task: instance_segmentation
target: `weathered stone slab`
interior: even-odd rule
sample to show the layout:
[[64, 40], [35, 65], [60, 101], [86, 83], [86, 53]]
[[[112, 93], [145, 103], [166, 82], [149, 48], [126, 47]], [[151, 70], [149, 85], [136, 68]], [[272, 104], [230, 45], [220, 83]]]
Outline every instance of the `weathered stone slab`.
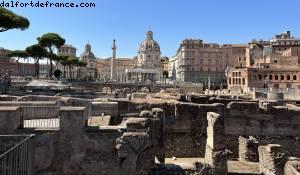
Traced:
[[286, 156], [282, 151], [282, 146], [277, 144], [268, 144], [270, 145], [263, 146], [259, 146], [258, 153], [259, 151], [259, 158], [260, 168], [260, 172], [265, 174], [266, 175], [284, 175], [283, 173], [283, 169], [286, 162]]
[[16, 129], [20, 127], [21, 127], [22, 123], [21, 118], [21, 114], [20, 107], [11, 107], [5, 106], [7, 107], [0, 107], [0, 128], [1, 130], [12, 129]]
[[59, 110], [60, 112], [60, 107], [52, 106], [45, 107], [43, 106], [27, 106], [25, 107], [21, 107], [22, 111], [22, 115], [24, 120], [37, 119], [44, 119], [57, 118], [58, 116]]
[[92, 102], [92, 106], [91, 113], [92, 116], [98, 116], [102, 115], [103, 112], [106, 115], [111, 115], [113, 117], [117, 117], [119, 113], [118, 112], [118, 102]]
[[85, 111], [85, 107], [62, 107], [60, 110], [60, 126], [61, 130], [66, 131], [72, 132], [72, 130], [81, 129], [86, 125], [86, 123], [85, 119], [88, 118], [84, 115], [86, 115]]

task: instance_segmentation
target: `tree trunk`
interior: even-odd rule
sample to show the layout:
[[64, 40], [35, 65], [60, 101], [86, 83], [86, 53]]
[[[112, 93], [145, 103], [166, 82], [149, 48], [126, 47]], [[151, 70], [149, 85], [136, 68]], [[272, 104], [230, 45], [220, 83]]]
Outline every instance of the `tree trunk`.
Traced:
[[22, 70], [22, 74], [23, 78], [25, 75], [25, 71], [23, 70], [25, 70], [24, 65], [25, 67], [24, 63], [25, 65], [26, 58], [24, 58], [24, 62], [22, 68], [23, 66]]
[[53, 63], [51, 59], [50, 60], [50, 66], [49, 75], [50, 79], [52, 79], [53, 65]]
[[18, 72], [18, 76], [22, 75], [21, 74], [20, 65], [19, 60], [21, 58], [18, 58], [17, 60], [16, 58]]
[[71, 81], [72, 79], [71, 66], [69, 66], [69, 77]]
[[49, 77], [52, 81], [53, 66], [52, 58], [53, 54], [53, 50], [52, 47], [49, 47], [50, 56], [49, 61], [50, 59], [50, 66]]
[[66, 74], [65, 65], [63, 65], [64, 73], [63, 77], [64, 75], [64, 78], [66, 78]]
[[39, 62], [38, 58], [35, 62], [35, 75], [38, 80], [39, 77]]

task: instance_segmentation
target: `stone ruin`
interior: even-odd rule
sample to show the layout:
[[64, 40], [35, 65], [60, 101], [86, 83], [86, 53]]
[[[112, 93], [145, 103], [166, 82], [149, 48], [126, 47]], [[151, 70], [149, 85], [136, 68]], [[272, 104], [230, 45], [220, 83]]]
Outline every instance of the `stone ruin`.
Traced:
[[[194, 175], [240, 175], [244, 174], [285, 175], [300, 175], [300, 141], [300, 108], [297, 101], [253, 100], [218, 96], [190, 94], [162, 94], [142, 93], [138, 92], [125, 97], [105, 96], [106, 100], [95, 97], [91, 99], [60, 96], [29, 95], [25, 96], [0, 96], [0, 129], [1, 135], [20, 135], [33, 134], [31, 148], [32, 153], [30, 166], [33, 175], [92, 175], [96, 174], [123, 175], [159, 175], [163, 174]], [[16, 139], [0, 136], [0, 144], [8, 145], [7, 148], [16, 148], [11, 143], [16, 142]], [[0, 154], [0, 170], [7, 169], [2, 160]], [[11, 160], [21, 160], [17, 154]]]

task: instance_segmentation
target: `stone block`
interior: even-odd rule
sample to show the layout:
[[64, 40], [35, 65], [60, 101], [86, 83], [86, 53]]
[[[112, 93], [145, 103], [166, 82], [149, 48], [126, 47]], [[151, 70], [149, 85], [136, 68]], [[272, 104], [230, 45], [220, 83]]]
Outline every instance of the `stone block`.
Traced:
[[59, 110], [60, 112], [60, 107], [56, 106], [23, 106], [25, 107], [21, 107], [22, 111], [22, 115], [24, 120], [37, 119], [44, 119], [57, 118], [58, 116]]
[[246, 114], [253, 114], [258, 113], [258, 103], [254, 102], [231, 102], [227, 105], [227, 109], [229, 110], [230, 115], [235, 116], [240, 116]]
[[23, 122], [22, 120], [20, 107], [0, 107], [0, 128], [1, 130], [12, 129], [16, 129], [21, 127]]
[[131, 99], [146, 99], [148, 97], [149, 93], [133, 93]]
[[102, 115], [103, 112], [106, 115], [111, 115], [113, 117], [117, 117], [119, 113], [118, 112], [118, 102], [92, 102], [92, 106], [91, 113], [92, 116], [98, 116]]
[[84, 120], [88, 117], [86, 117], [85, 107], [62, 107], [59, 114], [60, 116], [60, 129], [64, 131], [67, 131], [72, 132], [72, 130], [81, 129], [86, 125], [87, 121]]
[[239, 139], [239, 159], [240, 161], [244, 161], [257, 162], [258, 160], [258, 142], [256, 138], [249, 136], [251, 137], [246, 137], [240, 136]]
[[222, 115], [214, 112], [208, 112], [207, 115], [208, 126], [207, 127], [207, 140], [205, 152], [205, 162], [211, 166], [212, 168], [212, 174], [217, 175], [226, 175], [227, 173], [228, 168], [227, 161], [227, 154], [225, 150], [225, 135], [224, 118]]
[[147, 110], [143, 110], [145, 111], [141, 111], [139, 117], [146, 118], [152, 118], [153, 116], [152, 112]]
[[150, 126], [151, 122], [151, 120], [147, 118], [128, 118], [125, 122], [127, 130], [129, 131], [136, 130], [145, 129]]
[[287, 158], [285, 154], [282, 150], [282, 149], [281, 145], [275, 144], [268, 144], [270, 145], [263, 146], [259, 146], [258, 150], [259, 154], [259, 162], [260, 172], [265, 174], [266, 175], [284, 175], [283, 172], [284, 166], [286, 162]]
[[291, 157], [290, 159], [289, 157], [289, 159], [285, 165], [284, 170], [284, 175], [300, 175], [300, 158]]

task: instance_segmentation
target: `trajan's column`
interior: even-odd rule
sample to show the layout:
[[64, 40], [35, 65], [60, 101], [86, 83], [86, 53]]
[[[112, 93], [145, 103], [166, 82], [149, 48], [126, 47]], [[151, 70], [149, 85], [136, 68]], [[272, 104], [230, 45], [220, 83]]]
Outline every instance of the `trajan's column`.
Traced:
[[110, 81], [113, 82], [114, 80], [114, 64], [116, 57], [116, 50], [117, 48], [115, 42], [115, 38], [113, 41], [112, 52], [113, 50], [112, 54], [111, 65], [110, 77]]

